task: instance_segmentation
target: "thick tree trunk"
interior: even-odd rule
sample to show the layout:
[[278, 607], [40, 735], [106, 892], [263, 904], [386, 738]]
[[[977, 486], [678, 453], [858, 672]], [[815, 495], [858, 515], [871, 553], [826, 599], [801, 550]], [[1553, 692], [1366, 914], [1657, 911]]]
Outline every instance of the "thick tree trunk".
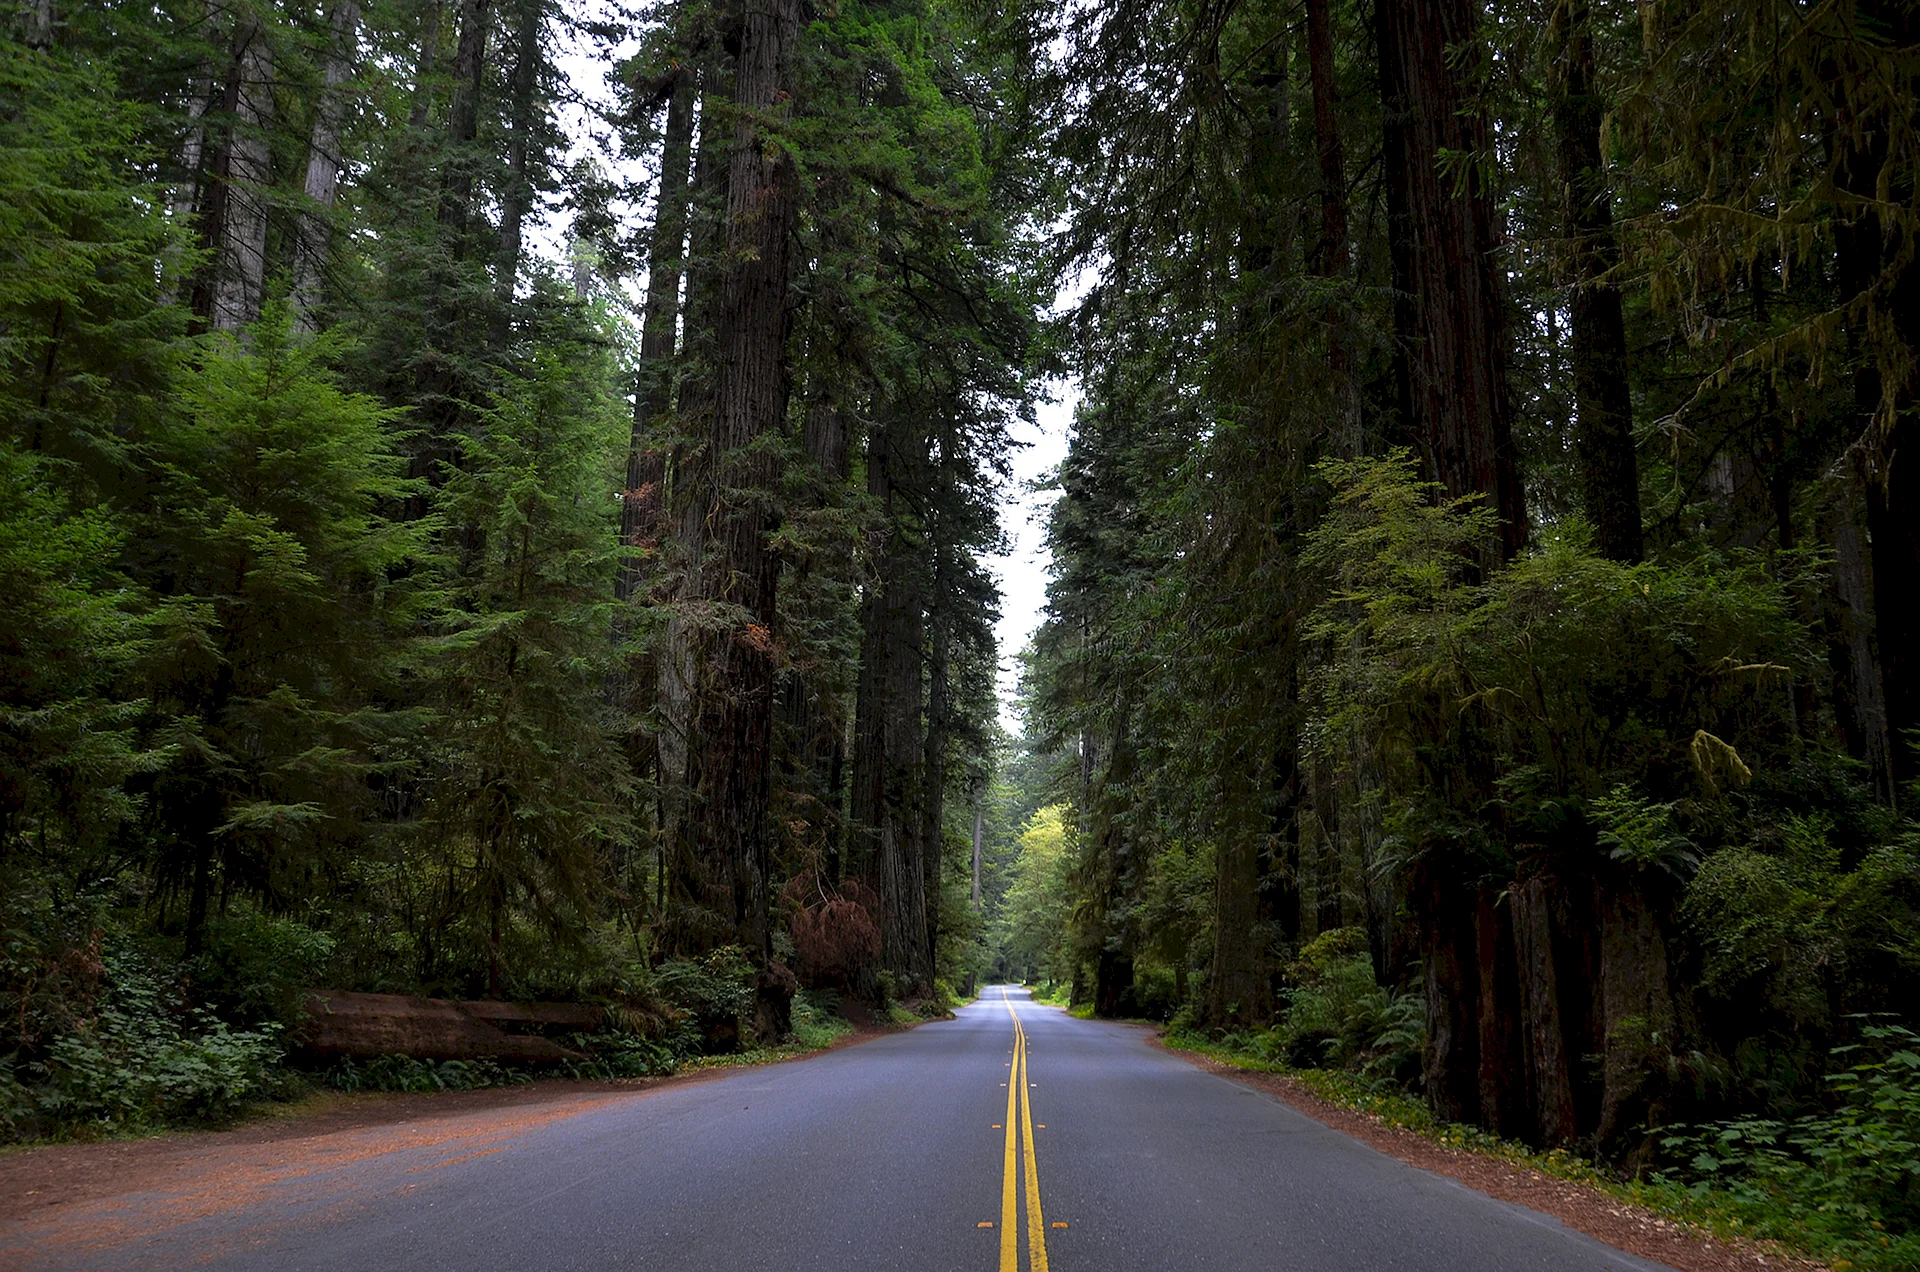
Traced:
[[689, 210], [689, 247], [678, 403], [679, 435], [668, 440], [662, 480], [667, 521], [674, 529], [670, 542], [663, 542], [661, 600], [674, 603], [663, 633], [658, 665], [655, 719], [661, 831], [669, 881], [669, 949], [699, 952], [724, 939], [703, 910], [701, 872], [690, 837], [694, 814], [691, 788], [694, 687], [698, 678], [692, 613], [701, 603], [703, 581], [699, 565], [706, 549], [707, 507], [690, 448], [694, 439], [711, 427], [716, 401], [716, 346], [720, 316], [720, 262], [725, 240], [724, 210], [728, 201], [728, 161], [733, 141], [712, 83], [702, 82], [699, 106], [699, 132]]
[[1500, 1134], [1510, 1136], [1520, 1133], [1526, 1122], [1523, 1042], [1520, 1025], [1520, 990], [1517, 980], [1511, 907], [1496, 904], [1496, 895], [1484, 886], [1476, 891], [1474, 921], [1478, 986], [1477, 1051], [1479, 1074], [1479, 1121]]
[[1571, 1143], [1577, 1134], [1571, 1067], [1560, 1001], [1549, 883], [1538, 876], [1512, 885], [1508, 893], [1512, 912], [1518, 970], [1527, 1088], [1531, 1093], [1535, 1140], [1544, 1147], [1555, 1147]]
[[1122, 815], [1134, 777], [1135, 757], [1131, 734], [1132, 709], [1129, 694], [1124, 689], [1112, 710], [1104, 775], [1093, 797], [1090, 842], [1095, 857], [1089, 922], [1096, 941], [1093, 990], [1094, 1014], [1110, 1018], [1122, 1015], [1130, 1002], [1135, 978], [1135, 931], [1128, 905], [1132, 845]]
[[1630, 884], [1602, 885], [1595, 894], [1600, 927], [1601, 1019], [1597, 1021], [1603, 1056], [1602, 1092], [1596, 1136], [1600, 1145], [1617, 1150], [1636, 1165], [1646, 1162], [1652, 1140], [1641, 1128], [1657, 1129], [1663, 1120], [1667, 1102], [1667, 1075], [1675, 1041], [1676, 1017], [1670, 989], [1666, 936], [1643, 890]]
[[[1349, 268], [1349, 217], [1343, 142], [1339, 127], [1333, 24], [1330, 0], [1306, 0], [1307, 48], [1320, 186], [1321, 230], [1308, 264], [1314, 273], [1326, 279], [1345, 279]], [[1346, 316], [1337, 306], [1330, 306], [1325, 315], [1328, 331], [1328, 370], [1334, 399], [1329, 441], [1334, 454], [1355, 458], [1365, 449], [1358, 398], [1353, 381], [1352, 343]]]
[[1824, 497], [1819, 501], [1820, 534], [1832, 550], [1827, 607], [1827, 626], [1835, 712], [1850, 755], [1864, 763], [1877, 799], [1890, 804], [1894, 798], [1891, 747], [1878, 660], [1875, 654], [1872, 591], [1865, 534], [1865, 501], [1858, 473], [1846, 467], [1823, 482]]
[[[1844, 101], [1836, 105], [1835, 129], [1846, 129], [1835, 141], [1833, 182], [1848, 199], [1836, 212], [1835, 229], [1839, 281], [1845, 297], [1868, 295], [1882, 322], [1867, 321], [1868, 333], [1878, 324], [1900, 344], [1894, 358], [1864, 365], [1855, 377], [1856, 408], [1864, 430], [1849, 454], [1864, 486], [1873, 586], [1873, 606], [1895, 792], [1920, 777], [1920, 749], [1913, 732], [1920, 729], [1920, 628], [1920, 385], [1911, 364], [1920, 354], [1920, 257], [1913, 253], [1910, 234], [1882, 222], [1879, 200], [1910, 206], [1916, 192], [1910, 166], [1888, 172], [1890, 134], [1910, 126], [1912, 121], [1885, 118], [1885, 102], [1871, 97], [1862, 109]], [[1861, 0], [1859, 19], [1882, 31], [1891, 48], [1911, 48], [1920, 37], [1920, 10], [1888, 0]], [[1920, 76], [1910, 76], [1893, 99], [1910, 114], [1920, 87]], [[1882, 367], [1907, 362], [1902, 380], [1887, 382]]]
[[944, 801], [947, 757], [951, 734], [949, 618], [944, 611], [952, 583], [945, 549], [939, 544], [936, 520], [931, 547], [935, 557], [932, 601], [927, 619], [927, 683], [922, 843], [925, 856], [927, 943], [930, 970], [936, 967], [940, 932], [939, 911], [943, 885]]
[[931, 981], [932, 959], [928, 936], [924, 842], [922, 696], [924, 622], [922, 545], [903, 492], [925, 468], [925, 436], [898, 421], [876, 422], [869, 433], [868, 493], [885, 520], [878, 546], [879, 576], [868, 584], [862, 606], [862, 653], [856, 713], [852, 812], [854, 852], [880, 903], [881, 968], [889, 972], [902, 993]]
[[1595, 88], [1589, 0], [1564, 0], [1559, 16], [1562, 38], [1552, 80], [1566, 236], [1571, 250], [1571, 355], [1578, 426], [1576, 443], [1585, 511], [1594, 528], [1599, 552], [1612, 559], [1633, 562], [1642, 555], [1642, 530], [1622, 299], [1618, 287], [1604, 277], [1619, 261], [1601, 145], [1601, 127], [1606, 105]]
[[700, 808], [693, 841], [713, 899], [722, 905], [735, 941], [763, 962], [771, 960], [769, 804], [776, 584], [779, 564], [769, 538], [777, 526], [781, 476], [766, 439], [784, 427], [790, 391], [787, 345], [791, 324], [792, 240], [798, 213], [798, 177], [790, 159], [761, 136], [765, 122], [784, 110], [790, 61], [799, 21], [800, 0], [750, 0], [745, 12], [737, 72], [735, 134], [729, 162], [726, 237], [727, 271], [722, 280], [717, 335], [716, 394], [702, 481], [711, 548], [700, 561], [702, 599], [713, 606], [698, 642], [701, 660], [693, 707], [693, 761]]
[[1505, 310], [1490, 178], [1470, 166], [1493, 161], [1486, 119], [1472, 108], [1459, 58], [1478, 50], [1477, 7], [1471, 0], [1381, 0], [1377, 10], [1377, 32], [1385, 112], [1384, 163], [1395, 307], [1397, 383], [1402, 423], [1449, 497], [1480, 496], [1499, 513], [1499, 559], [1513, 557], [1527, 538], [1525, 504], [1511, 439]]
[[494, 307], [490, 319], [489, 343], [496, 351], [503, 350], [508, 342], [523, 248], [524, 222], [534, 193], [528, 176], [532, 137], [545, 106], [536, 97], [544, 61], [541, 40], [545, 17], [545, 0], [521, 0], [518, 6], [515, 59], [512, 73], [509, 104], [511, 127], [507, 151], [507, 171], [500, 197], [501, 207], [496, 259]]
[[482, 90], [491, 0], [461, 0], [459, 33], [454, 66], [454, 93], [449, 117], [438, 216], [439, 223], [454, 233], [453, 249], [456, 259], [462, 254], [480, 160], [474, 146], [478, 135], [479, 100]]
[[1306, 0], [1307, 44], [1320, 189], [1321, 215], [1320, 233], [1310, 265], [1320, 277], [1344, 277], [1348, 266], [1348, 213], [1344, 164], [1344, 147], [1339, 129], [1335, 58], [1330, 0]]
[[1460, 1122], [1473, 1121], [1481, 1108], [1479, 1048], [1479, 959], [1474, 891], [1449, 876], [1447, 865], [1427, 858], [1416, 867], [1411, 896], [1420, 917], [1427, 1027], [1424, 1077], [1428, 1102], [1439, 1119]]
[[1253, 1027], [1266, 1023], [1271, 1011], [1271, 989], [1257, 933], [1261, 830], [1252, 774], [1245, 770], [1260, 768], [1243, 757], [1223, 774], [1222, 819], [1216, 848], [1214, 946], [1207, 991], [1206, 1018], [1211, 1027], [1223, 1029]]
[[[1383, 158], [1395, 303], [1396, 376], [1401, 422], [1449, 498], [1478, 497], [1499, 514], [1498, 541], [1487, 568], [1516, 554], [1527, 536], [1525, 507], [1511, 439], [1505, 315], [1490, 178], [1478, 166], [1494, 162], [1486, 119], [1473, 109], [1462, 59], [1478, 53], [1477, 6], [1470, 0], [1380, 0], [1375, 17], [1385, 117]], [[1431, 856], [1419, 865], [1410, 895], [1425, 964], [1428, 1034], [1425, 1077], [1429, 1099], [1438, 1116], [1462, 1121], [1484, 1112], [1481, 1045], [1495, 1043], [1502, 1054], [1485, 1057], [1488, 1072], [1507, 1068], [1505, 1042], [1497, 1021], [1482, 1020], [1483, 1007], [1501, 997], [1496, 984], [1482, 1002], [1482, 973], [1497, 974], [1496, 939], [1481, 941], [1475, 932], [1476, 888], [1459, 876], [1467, 864]]]
[[[687, 238], [695, 96], [693, 77], [682, 71], [668, 101], [655, 220], [648, 261], [648, 290], [643, 313], [633, 421], [622, 504], [621, 543], [629, 549], [656, 550], [667, 526], [665, 487], [671, 443], [655, 434], [672, 401], [674, 357]], [[647, 563], [637, 556], [624, 560], [615, 588], [621, 601], [640, 593]]]
[[296, 224], [292, 301], [295, 330], [310, 334], [318, 329], [317, 313], [330, 257], [331, 217], [341, 168], [340, 143], [346, 104], [345, 84], [351, 74], [358, 47], [359, 0], [338, 0], [332, 12], [330, 52], [310, 134], [304, 189], [305, 202]]
[[236, 331], [258, 319], [265, 297], [268, 203], [272, 186], [272, 153], [269, 133], [273, 119], [273, 57], [265, 24], [249, 15], [238, 23], [232, 73], [234, 81], [229, 90], [232, 112], [219, 177], [224, 192], [217, 227], [217, 251], [207, 323], [215, 330]]
[[977, 914], [981, 908], [981, 885], [984, 833], [986, 778], [982, 775], [976, 775], [973, 785], [973, 807], [971, 845], [971, 907]]

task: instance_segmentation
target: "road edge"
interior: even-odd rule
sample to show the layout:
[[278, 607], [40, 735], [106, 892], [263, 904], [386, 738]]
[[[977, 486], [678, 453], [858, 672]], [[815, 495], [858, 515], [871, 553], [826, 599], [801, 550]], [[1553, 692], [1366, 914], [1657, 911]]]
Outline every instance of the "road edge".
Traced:
[[1157, 1029], [1147, 1035], [1147, 1043], [1207, 1072], [1269, 1095], [1306, 1116], [1405, 1164], [1447, 1177], [1485, 1195], [1540, 1212], [1615, 1249], [1686, 1272], [1730, 1272], [1764, 1269], [1768, 1272], [1829, 1272], [1825, 1264], [1767, 1243], [1717, 1235], [1595, 1187], [1392, 1124], [1373, 1112], [1339, 1104], [1285, 1074], [1242, 1068], [1213, 1055], [1171, 1045]]

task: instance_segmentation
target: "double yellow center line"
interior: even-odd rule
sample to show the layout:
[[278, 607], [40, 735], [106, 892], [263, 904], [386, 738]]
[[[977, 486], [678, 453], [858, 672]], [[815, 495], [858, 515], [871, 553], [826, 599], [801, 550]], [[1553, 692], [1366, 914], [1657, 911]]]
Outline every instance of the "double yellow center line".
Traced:
[[1028, 1088], [1025, 1031], [1005, 989], [1002, 995], [1014, 1024], [1015, 1044], [1009, 1078], [1000, 1231], [999, 1272], [1019, 1272], [1017, 1226], [1018, 1178], [1022, 1162], [1024, 1170], [1030, 1272], [1048, 1272], [1044, 1222], [1039, 1190]]

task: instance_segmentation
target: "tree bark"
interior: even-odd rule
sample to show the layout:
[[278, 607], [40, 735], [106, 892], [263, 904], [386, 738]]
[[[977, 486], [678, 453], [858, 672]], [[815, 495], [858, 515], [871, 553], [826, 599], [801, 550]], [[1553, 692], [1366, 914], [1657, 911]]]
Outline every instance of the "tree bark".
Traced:
[[207, 323], [215, 330], [236, 331], [258, 319], [265, 294], [268, 221], [267, 202], [272, 185], [272, 158], [269, 132], [273, 119], [272, 81], [273, 61], [267, 28], [259, 19], [249, 14], [238, 23], [229, 99], [233, 102], [219, 178], [223, 190], [216, 230], [217, 251]]
[[984, 829], [986, 780], [983, 774], [977, 774], [973, 783], [973, 808], [971, 846], [971, 907], [977, 914], [981, 908], [981, 884]]
[[1552, 76], [1553, 111], [1556, 123], [1565, 233], [1571, 252], [1571, 353], [1577, 426], [1576, 443], [1585, 511], [1594, 528], [1598, 551], [1611, 559], [1633, 563], [1643, 555], [1642, 528], [1622, 297], [1607, 275], [1619, 262], [1601, 143], [1601, 126], [1606, 107], [1595, 86], [1589, 0], [1564, 0], [1558, 18], [1562, 37]]
[[[1315, 275], [1331, 280], [1345, 279], [1349, 268], [1349, 213], [1345, 174], [1344, 145], [1339, 128], [1337, 81], [1330, 0], [1306, 0], [1307, 47], [1317, 160], [1320, 180], [1321, 226], [1308, 266]], [[1346, 316], [1337, 305], [1330, 305], [1325, 312], [1328, 334], [1328, 369], [1334, 399], [1330, 440], [1334, 453], [1349, 458], [1359, 456], [1365, 448], [1358, 399], [1353, 380], [1352, 344]]]
[[1894, 799], [1892, 754], [1878, 660], [1875, 653], [1872, 588], [1864, 530], [1865, 501], [1858, 473], [1845, 466], [1823, 483], [1826, 496], [1819, 501], [1820, 532], [1834, 554], [1828, 575], [1827, 624], [1835, 712], [1850, 755], [1865, 764], [1876, 798], [1890, 805]]
[[461, 19], [454, 65], [454, 93], [449, 118], [438, 217], [439, 223], [454, 233], [453, 252], [456, 259], [462, 254], [479, 162], [474, 146], [478, 133], [479, 98], [482, 90], [491, 0], [460, 0]]
[[[1505, 300], [1496, 254], [1498, 243], [1490, 180], [1473, 166], [1492, 162], [1487, 122], [1472, 106], [1457, 62], [1460, 52], [1478, 49], [1477, 7], [1469, 0], [1381, 0], [1376, 16], [1385, 122], [1383, 153], [1395, 303], [1396, 377], [1401, 419], [1449, 498], [1479, 496], [1499, 513], [1498, 560], [1511, 559], [1527, 535], [1525, 504], [1511, 439]], [[1466, 168], [1442, 171], [1443, 153]]]
[[[1893, 363], [1906, 362], [1902, 378], [1889, 382], [1882, 373], [1886, 362], [1863, 364], [1855, 379], [1856, 410], [1864, 429], [1849, 453], [1864, 488], [1873, 583], [1874, 615], [1895, 792], [1920, 777], [1920, 648], [1912, 633], [1920, 630], [1920, 395], [1911, 363], [1920, 356], [1920, 264], [1907, 233], [1882, 221], [1879, 200], [1910, 205], [1916, 194], [1911, 166], [1888, 173], [1890, 134], [1912, 122], [1886, 118], [1888, 97], [1908, 112], [1920, 88], [1920, 76], [1910, 76], [1897, 92], [1837, 104], [1833, 183], [1845, 197], [1835, 216], [1837, 270], [1843, 296], [1866, 298], [1899, 348]], [[1859, 19], [1882, 31], [1890, 48], [1911, 48], [1920, 37], [1920, 11], [1892, 0], [1861, 0]]]
[[1643, 1164], [1650, 1154], [1651, 1139], [1641, 1128], [1655, 1129], [1661, 1124], [1667, 1103], [1666, 1079], [1675, 1039], [1676, 1017], [1670, 989], [1666, 936], [1642, 888], [1616, 884], [1599, 888], [1595, 898], [1600, 920], [1601, 1018], [1598, 1023], [1603, 1061], [1601, 1102], [1596, 1137], [1600, 1145], [1622, 1151], [1632, 1163]]
[[695, 686], [693, 742], [700, 806], [695, 849], [736, 941], [763, 963], [772, 961], [768, 889], [771, 871], [768, 828], [776, 586], [779, 564], [769, 539], [778, 522], [780, 474], [766, 440], [785, 424], [790, 388], [787, 343], [791, 325], [792, 239], [798, 216], [798, 176], [790, 159], [763, 136], [765, 124], [784, 112], [789, 68], [800, 15], [799, 0], [749, 0], [744, 18], [734, 99], [738, 112], [729, 163], [726, 233], [727, 270], [721, 288], [715, 408], [708, 436], [703, 488], [713, 550], [699, 563], [711, 620], [701, 635], [700, 683]]
[[947, 549], [940, 542], [937, 514], [930, 510], [930, 548], [934, 557], [933, 586], [926, 626], [927, 646], [926, 724], [923, 776], [924, 788], [922, 842], [925, 859], [925, 905], [927, 917], [927, 953], [930, 976], [936, 966], [940, 933], [939, 912], [943, 886], [944, 804], [947, 758], [951, 735], [950, 640], [950, 616], [946, 613], [952, 581]]
[[1571, 1072], [1560, 1000], [1548, 880], [1538, 876], [1510, 886], [1509, 901], [1512, 909], [1527, 1078], [1537, 1142], [1546, 1148], [1571, 1144], [1577, 1133]]
[[[648, 289], [643, 314], [633, 421], [622, 504], [621, 543], [629, 549], [654, 550], [666, 529], [665, 485], [670, 444], [654, 434], [672, 402], [673, 370], [688, 224], [695, 89], [691, 74], [680, 72], [669, 100], [662, 147], [661, 175], [648, 262]], [[640, 591], [646, 565], [639, 557], [624, 560], [616, 585], [618, 599], [628, 600]]]
[[332, 39], [320, 96], [316, 103], [310, 137], [304, 187], [305, 203], [297, 220], [293, 274], [292, 306], [295, 331], [310, 334], [318, 329], [317, 313], [330, 254], [331, 215], [340, 176], [340, 142], [346, 102], [343, 86], [350, 77], [358, 47], [359, 0], [338, 0], [333, 10], [330, 25]]
[[1489, 888], [1480, 887], [1473, 898], [1478, 991], [1477, 1048], [1480, 1122], [1500, 1135], [1511, 1136], [1521, 1133], [1526, 1121], [1523, 1043], [1520, 1027], [1520, 989], [1516, 974], [1515, 944], [1511, 906], [1496, 904], [1497, 897]]
[[1254, 1027], [1265, 1023], [1270, 1013], [1271, 992], [1256, 932], [1259, 879], [1260, 831], [1252, 774], [1244, 770], [1259, 767], [1243, 760], [1223, 774], [1222, 818], [1216, 851], [1215, 883], [1214, 948], [1207, 990], [1206, 1018], [1211, 1026], [1222, 1029]]
[[879, 531], [879, 577], [869, 583], [862, 607], [862, 660], [856, 716], [852, 821], [861, 867], [879, 899], [882, 943], [880, 962], [903, 993], [931, 980], [932, 954], [928, 934], [924, 841], [922, 697], [924, 622], [922, 544], [905, 495], [915, 476], [924, 472], [924, 435], [907, 425], [892, 420], [875, 423], [869, 435], [868, 490], [885, 521]]
[[530, 142], [544, 108], [536, 97], [544, 61], [541, 39], [545, 16], [545, 0], [520, 0], [515, 58], [511, 81], [509, 106], [511, 126], [507, 151], [507, 173], [500, 197], [501, 208], [496, 259], [494, 307], [490, 319], [490, 345], [497, 351], [504, 351], [510, 337], [512, 306], [516, 293], [523, 246], [523, 227], [534, 194], [528, 177], [531, 154]]
[[1429, 858], [1417, 865], [1411, 894], [1420, 915], [1427, 1033], [1423, 1070], [1428, 1101], [1438, 1119], [1459, 1122], [1473, 1121], [1480, 1110], [1479, 1068], [1479, 967], [1474, 891], [1449, 876], [1446, 866]]

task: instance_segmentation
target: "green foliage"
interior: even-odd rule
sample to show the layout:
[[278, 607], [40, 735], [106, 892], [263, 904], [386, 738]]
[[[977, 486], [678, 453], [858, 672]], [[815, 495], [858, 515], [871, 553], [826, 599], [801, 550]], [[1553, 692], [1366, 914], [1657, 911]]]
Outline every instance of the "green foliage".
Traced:
[[253, 1030], [235, 1030], [205, 1009], [182, 1010], [176, 989], [162, 981], [157, 967], [131, 945], [117, 940], [100, 952], [102, 991], [91, 1014], [51, 1041], [42, 1059], [21, 1065], [10, 1056], [0, 1086], [9, 1134], [72, 1134], [116, 1128], [147, 1129], [182, 1120], [209, 1122], [228, 1119], [249, 1100], [261, 1098], [276, 1089], [280, 1026], [270, 1023]]
[[543, 944], [581, 945], [595, 908], [591, 888], [599, 858], [629, 843], [632, 776], [615, 743], [619, 723], [598, 692], [611, 665], [612, 583], [617, 554], [611, 503], [581, 499], [581, 491], [612, 486], [612, 451], [625, 430], [602, 391], [611, 368], [582, 349], [579, 362], [564, 362], [558, 351], [540, 354], [528, 377], [509, 380], [481, 428], [464, 440], [465, 463], [449, 474], [435, 501], [440, 525], [448, 535], [449, 593], [419, 667], [438, 719], [427, 760], [432, 777], [418, 829], [435, 894], [421, 899], [437, 913], [446, 938], [423, 950], [422, 978], [482, 981], [500, 993], [506, 969]]
[[1066, 805], [1052, 805], [1037, 812], [1020, 832], [1012, 883], [1004, 897], [1000, 913], [1001, 949], [1018, 979], [1043, 979], [1048, 985], [1072, 979], [1073, 954], [1067, 920], [1073, 903], [1070, 876], [1074, 863], [1074, 833]]
[[338, 944], [337, 937], [290, 918], [266, 914], [237, 906], [231, 912], [210, 918], [201, 952], [185, 966], [196, 996], [223, 1019], [242, 1024], [276, 1024], [291, 1031], [302, 1022], [305, 991], [330, 980], [330, 965]]
[[1612, 859], [1640, 869], [1654, 868], [1684, 879], [1700, 866], [1694, 843], [1678, 831], [1675, 824], [1675, 802], [1657, 804], [1635, 795], [1628, 786], [1620, 785], [1589, 803], [1589, 813], [1598, 828], [1597, 843]]
[[185, 313], [164, 299], [186, 262], [184, 228], [168, 218], [151, 178], [152, 155], [143, 107], [123, 90], [121, 49], [100, 57], [78, 49], [31, 50], [10, 37], [0, 41], [0, 97], [10, 105], [0, 117], [0, 263], [0, 402], [7, 404], [0, 430], [15, 446], [62, 461], [47, 477], [87, 493], [124, 493], [133, 440], [154, 423], [180, 359]]
[[322, 1077], [326, 1084], [344, 1092], [396, 1092], [419, 1093], [520, 1085], [533, 1081], [532, 1073], [487, 1059], [434, 1061], [394, 1055], [357, 1062], [346, 1058], [328, 1069]]
[[1747, 1117], [1701, 1126], [1671, 1128], [1661, 1139], [1662, 1148], [1677, 1164], [1662, 1177], [1684, 1184], [1692, 1195], [1729, 1200], [1757, 1235], [1815, 1241], [1863, 1267], [1904, 1268], [1920, 1262], [1920, 1035], [1898, 1024], [1866, 1024], [1860, 1031], [1864, 1043], [1834, 1049], [1831, 1110], [1790, 1120]]
[[143, 599], [114, 564], [125, 537], [105, 508], [74, 509], [55, 479], [61, 466], [0, 440], [0, 624], [7, 634], [0, 641], [0, 858], [25, 838], [48, 839], [93, 851], [138, 807], [126, 783], [156, 762], [157, 755], [143, 747], [136, 728], [145, 704], [129, 695], [128, 675], [151, 646], [153, 631], [142, 615]]
[[669, 1044], [685, 1054], [716, 1054], [734, 1050], [749, 1038], [755, 1002], [754, 968], [740, 947], [725, 946], [698, 958], [669, 959], [653, 970], [654, 988], [684, 1013], [684, 1023]]

